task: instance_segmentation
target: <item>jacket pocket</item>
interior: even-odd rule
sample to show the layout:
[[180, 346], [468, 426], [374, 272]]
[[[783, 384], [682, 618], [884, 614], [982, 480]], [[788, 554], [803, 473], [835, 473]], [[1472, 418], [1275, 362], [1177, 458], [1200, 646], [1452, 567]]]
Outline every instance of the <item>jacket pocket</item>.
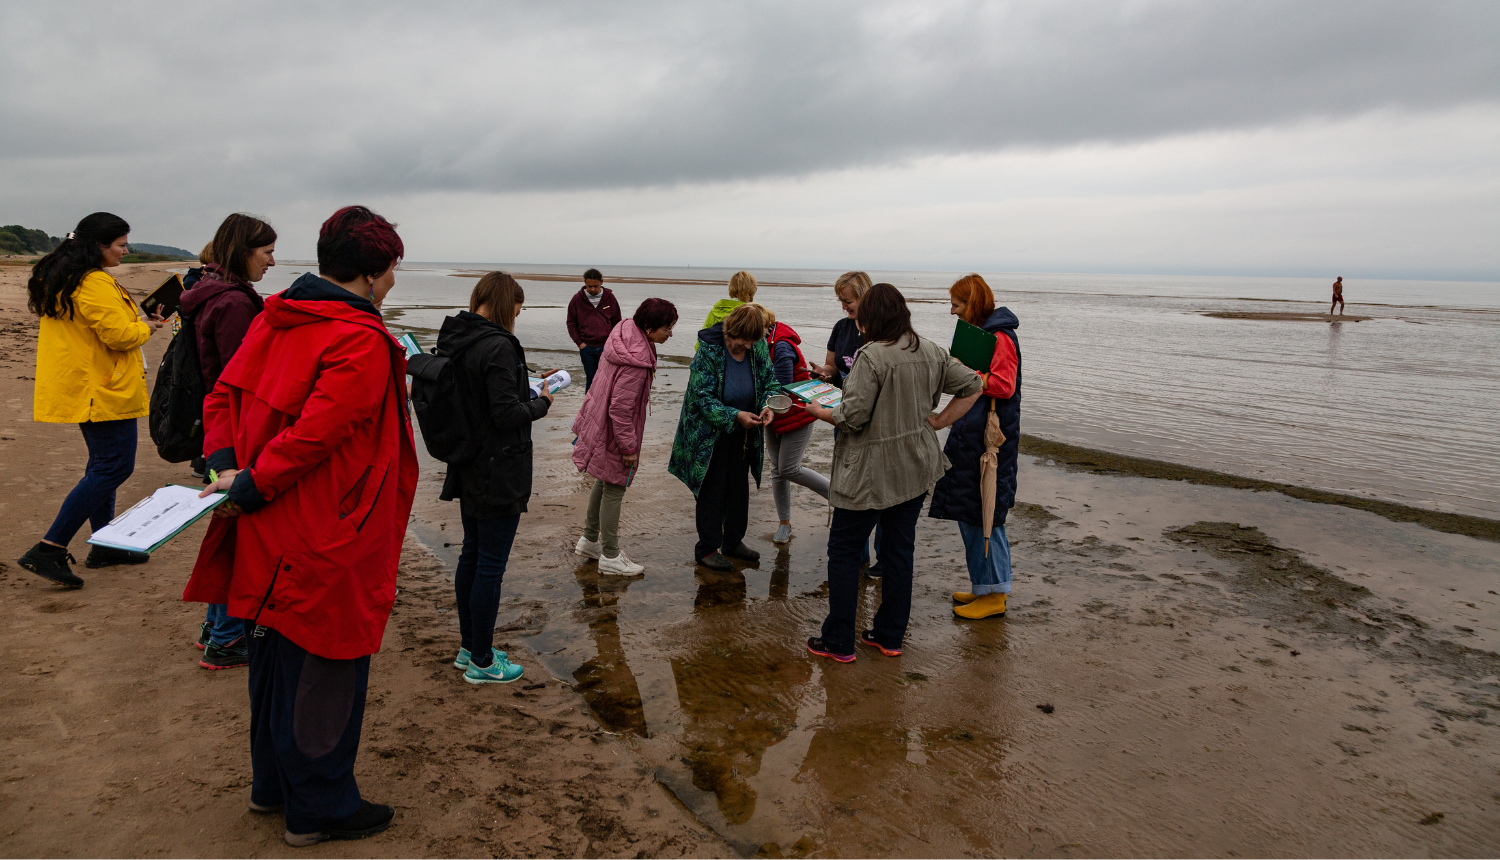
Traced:
[[388, 463], [386, 468], [371, 500], [368, 508], [356, 528], [356, 532], [360, 532], [370, 517], [382, 494], [391, 470], [392, 464]]
[[363, 489], [374, 466], [366, 466], [362, 474], [342, 499], [339, 506], [339, 519], [344, 519], [356, 511], [359, 507]]

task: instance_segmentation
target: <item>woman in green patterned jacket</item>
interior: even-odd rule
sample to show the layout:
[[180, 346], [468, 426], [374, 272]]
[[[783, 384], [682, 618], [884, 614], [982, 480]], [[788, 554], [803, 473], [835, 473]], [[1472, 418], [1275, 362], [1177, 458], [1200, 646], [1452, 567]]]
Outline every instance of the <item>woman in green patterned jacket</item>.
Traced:
[[749, 494], [746, 474], [748, 470], [759, 487], [762, 472], [763, 428], [774, 416], [766, 405], [767, 397], [780, 391], [765, 338], [766, 319], [761, 306], [752, 303], [738, 306], [720, 323], [701, 330], [669, 462], [669, 472], [683, 481], [696, 497], [697, 542], [694, 559], [713, 570], [733, 570], [727, 557], [756, 562], [760, 555], [742, 542], [747, 528]]

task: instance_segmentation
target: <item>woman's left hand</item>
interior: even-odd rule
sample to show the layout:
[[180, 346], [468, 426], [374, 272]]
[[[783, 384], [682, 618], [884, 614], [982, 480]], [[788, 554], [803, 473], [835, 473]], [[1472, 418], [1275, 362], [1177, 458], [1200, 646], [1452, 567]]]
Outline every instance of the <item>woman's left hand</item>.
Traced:
[[813, 403], [809, 403], [804, 406], [805, 411], [815, 418], [833, 424], [832, 410], [819, 404]]
[[639, 453], [624, 455], [621, 458], [622, 464], [627, 468], [633, 469], [637, 467], [639, 463]]
[[769, 426], [775, 417], [775, 413], [767, 405], [761, 412], [759, 418], [760, 421], [763, 426]]

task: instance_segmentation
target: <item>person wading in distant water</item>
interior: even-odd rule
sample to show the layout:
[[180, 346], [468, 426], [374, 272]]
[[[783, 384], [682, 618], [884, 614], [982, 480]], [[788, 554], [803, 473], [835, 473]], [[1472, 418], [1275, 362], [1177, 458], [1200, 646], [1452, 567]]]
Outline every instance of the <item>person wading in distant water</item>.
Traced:
[[[115, 491], [133, 472], [137, 442], [137, 419], [150, 411], [142, 346], [164, 322], [159, 316], [143, 316], [126, 291], [105, 269], [116, 267], [127, 252], [128, 223], [113, 214], [99, 212], [86, 216], [58, 247], [36, 263], [27, 285], [29, 309], [40, 317], [34, 400], [34, 421], [78, 424], [90, 455], [82, 478], [69, 494], [45, 536], [19, 559], [20, 567], [67, 587], [80, 588], [84, 581], [72, 573], [67, 546], [86, 520], [97, 531], [114, 517]], [[84, 562], [88, 568], [149, 562], [147, 553], [94, 546]]]
[[619, 304], [613, 292], [603, 287], [603, 276], [597, 269], [588, 269], [584, 275], [584, 287], [569, 301], [566, 322], [570, 337], [578, 348], [585, 373], [585, 393], [590, 386], [598, 370], [599, 361], [610, 333], [623, 320]]
[[1344, 303], [1342, 278], [1340, 275], [1332, 285], [1333, 292], [1329, 315], [1332, 316], [1335, 307], [1337, 307], [1340, 315], [1344, 315]]

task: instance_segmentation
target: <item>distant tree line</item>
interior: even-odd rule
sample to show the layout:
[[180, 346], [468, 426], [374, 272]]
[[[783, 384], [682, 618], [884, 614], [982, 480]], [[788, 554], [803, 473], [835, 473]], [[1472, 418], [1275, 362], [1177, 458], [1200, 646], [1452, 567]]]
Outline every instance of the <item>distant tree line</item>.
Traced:
[[0, 226], [0, 253], [9, 254], [46, 254], [58, 246], [62, 240], [58, 237], [48, 236], [43, 230], [26, 228], [19, 225]]

